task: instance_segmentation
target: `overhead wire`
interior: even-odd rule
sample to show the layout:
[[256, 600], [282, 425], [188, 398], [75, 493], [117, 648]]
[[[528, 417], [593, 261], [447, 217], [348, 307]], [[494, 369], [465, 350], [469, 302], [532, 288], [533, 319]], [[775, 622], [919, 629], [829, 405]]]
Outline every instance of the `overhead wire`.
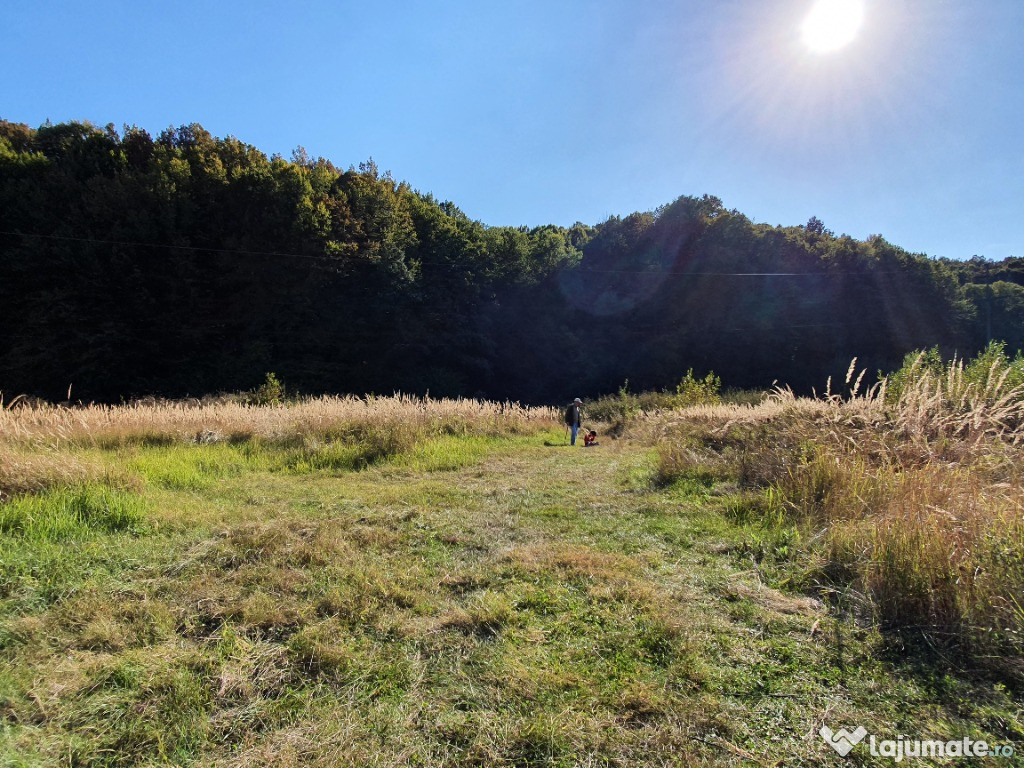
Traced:
[[[20, 232], [8, 230], [0, 230], [0, 235], [4, 235], [62, 241], [77, 242], [127, 247], [146, 248], [162, 248], [176, 250], [307, 259], [317, 261], [330, 260], [330, 257], [322, 254], [306, 254], [290, 252], [173, 244], [115, 240], [110, 239]], [[901, 270], [839, 271], [771, 272], [746, 272], [670, 270], [632, 269], [594, 269], [583, 267], [580, 272], [586, 274], [634, 274], [737, 277], [792, 277], [867, 276], [897, 274], [903, 274]]]
[[5, 235], [54, 240], [143, 248], [161, 248], [192, 251], [285, 257], [319, 260], [326, 258], [324, 255], [304, 254], [289, 252], [198, 246], [111, 240], [107, 239], [75, 237], [59, 235], [48, 235], [4, 230], [0, 230], [0, 235]]
[[[144, 248], [164, 248], [178, 250], [264, 256], [324, 260], [324, 256], [289, 252], [207, 247], [201, 246], [151, 243], [28, 233], [0, 229], [0, 235], [18, 236], [54, 240]], [[869, 275], [898, 274], [899, 271], [842, 272], [704, 272], [681, 270], [604, 270], [582, 269], [584, 273], [615, 274], [644, 274], [696, 276], [743, 277], [820, 277], [832, 275]], [[800, 324], [722, 328], [727, 332], [747, 332], [757, 330], [777, 330], [802, 328], [847, 327], [850, 323], [817, 323], [813, 324]], [[647, 329], [629, 329], [632, 334], [647, 334]], [[370, 334], [346, 334], [351, 338], [360, 338]]]

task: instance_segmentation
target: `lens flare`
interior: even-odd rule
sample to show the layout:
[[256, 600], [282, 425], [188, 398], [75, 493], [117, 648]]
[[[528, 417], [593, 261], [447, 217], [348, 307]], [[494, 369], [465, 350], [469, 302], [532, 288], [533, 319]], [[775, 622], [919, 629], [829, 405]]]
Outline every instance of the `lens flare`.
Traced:
[[806, 17], [801, 28], [803, 41], [808, 48], [817, 53], [826, 53], [838, 50], [853, 41], [863, 22], [864, 10], [863, 0], [817, 0]]

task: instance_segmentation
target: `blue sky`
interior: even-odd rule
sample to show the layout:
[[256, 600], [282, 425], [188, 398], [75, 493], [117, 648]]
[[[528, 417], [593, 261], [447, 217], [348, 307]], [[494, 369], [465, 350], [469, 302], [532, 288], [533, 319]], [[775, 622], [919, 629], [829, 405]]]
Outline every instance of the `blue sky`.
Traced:
[[812, 53], [800, 40], [800, 25], [813, 0], [690, 0], [447, 2], [123, 2], [8, 2], [0, 35], [0, 117], [37, 126], [46, 120], [140, 125], [154, 134], [167, 127], [198, 121], [217, 136], [232, 135], [267, 152], [289, 156], [298, 145], [345, 168], [368, 158], [420, 190], [451, 200], [473, 218], [494, 225], [598, 223], [609, 216], [656, 208], [682, 195], [712, 194], [760, 223], [801, 224], [814, 214], [835, 232], [862, 238], [878, 233], [911, 251], [955, 258], [1024, 256], [1024, 4], [1016, 0], [865, 0], [864, 24], [853, 44], [830, 54]]

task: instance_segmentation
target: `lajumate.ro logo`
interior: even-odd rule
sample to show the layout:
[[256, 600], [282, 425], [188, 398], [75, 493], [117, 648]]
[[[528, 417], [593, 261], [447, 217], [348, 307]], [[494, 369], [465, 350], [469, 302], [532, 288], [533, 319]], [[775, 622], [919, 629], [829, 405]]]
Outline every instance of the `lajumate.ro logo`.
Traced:
[[[932, 757], [1013, 757], [1015, 748], [1010, 744], [994, 745], [982, 740], [973, 740], [967, 737], [950, 741], [909, 739], [901, 734], [895, 739], [876, 739], [875, 735], [870, 735], [866, 746], [872, 756], [891, 757], [897, 764], [907, 758]], [[844, 728], [834, 731], [825, 724], [818, 730], [823, 739], [841, 756], [845, 757], [868, 736], [867, 730], [860, 725], [852, 732]]]

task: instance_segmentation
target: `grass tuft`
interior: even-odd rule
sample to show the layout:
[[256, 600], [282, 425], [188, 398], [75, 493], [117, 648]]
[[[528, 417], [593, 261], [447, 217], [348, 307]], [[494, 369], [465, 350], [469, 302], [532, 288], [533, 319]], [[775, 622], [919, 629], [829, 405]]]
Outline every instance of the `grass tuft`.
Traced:
[[98, 485], [86, 485], [78, 487], [53, 489], [36, 495], [18, 496], [0, 506], [0, 534], [39, 541], [72, 539], [95, 533], [134, 532], [141, 529], [147, 510], [147, 503], [137, 494]]
[[954, 360], [941, 370], [920, 356], [907, 361], [891, 390], [886, 379], [864, 393], [852, 364], [846, 380], [851, 390], [844, 398], [827, 390], [824, 398], [797, 398], [783, 389], [758, 406], [703, 406], [680, 413], [668, 426], [648, 424], [646, 438], [661, 429], [657, 476], [663, 484], [684, 476], [736, 481], [743, 492], [722, 503], [727, 516], [738, 524], [762, 524], [745, 549], [757, 561], [801, 563], [805, 574], [786, 578], [839, 595], [849, 590], [868, 596], [871, 613], [904, 638], [917, 635], [934, 647], [953, 649], [979, 661], [1024, 653], [1024, 624], [1018, 596], [1024, 592], [1024, 568], [1019, 554], [1024, 548], [1024, 463], [1017, 447], [1024, 439], [1024, 390], [1017, 361], [1008, 361], [995, 350], [974, 361]]

